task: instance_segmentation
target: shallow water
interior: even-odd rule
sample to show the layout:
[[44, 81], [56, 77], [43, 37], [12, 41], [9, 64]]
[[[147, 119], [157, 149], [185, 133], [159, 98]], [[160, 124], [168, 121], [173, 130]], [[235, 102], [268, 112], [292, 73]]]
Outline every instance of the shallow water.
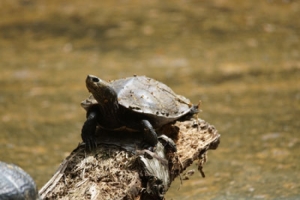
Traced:
[[215, 126], [221, 134], [221, 143], [218, 150], [208, 152], [208, 160], [204, 169], [207, 178], [202, 178], [200, 173], [196, 173], [187, 181], [176, 180], [167, 194], [168, 199], [300, 199], [299, 167], [300, 149], [298, 136], [300, 111], [300, 23], [297, 19], [300, 14], [300, 3], [296, 1], [229, 1], [225, 0], [161, 2], [115, 1], [104, 2], [60, 1], [0, 1], [0, 109], [1, 144], [0, 160], [17, 164], [27, 171], [36, 181], [40, 189], [58, 167], [60, 163], [81, 140], [80, 131], [85, 118], [85, 112], [80, 106], [80, 102], [89, 95], [83, 82], [87, 74], [94, 74], [106, 80], [130, 76], [134, 74], [149, 76], [166, 83], [178, 93], [183, 95], [195, 102], [202, 101], [202, 112], [199, 116]]

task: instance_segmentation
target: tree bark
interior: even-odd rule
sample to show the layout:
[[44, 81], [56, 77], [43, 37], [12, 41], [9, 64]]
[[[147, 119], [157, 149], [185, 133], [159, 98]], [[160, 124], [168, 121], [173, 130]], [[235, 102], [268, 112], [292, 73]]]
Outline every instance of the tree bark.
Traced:
[[41, 188], [40, 193], [42, 199], [148, 199], [163, 199], [165, 193], [174, 179], [182, 173], [184, 177], [188, 176], [189, 172], [184, 173], [184, 170], [193, 163], [193, 161], [198, 160], [198, 169], [204, 178], [202, 169], [203, 165], [206, 161], [207, 151], [210, 149], [216, 149], [219, 143], [220, 136], [215, 128], [211, 125], [203, 120], [198, 118], [176, 123], [162, 127], [157, 133], [164, 134], [175, 141], [177, 148], [176, 152], [173, 151], [169, 144], [168, 138], [163, 136], [159, 140], [156, 149], [152, 151], [141, 148], [142, 134], [137, 132], [133, 132], [125, 129], [117, 131], [110, 132], [98, 129], [99, 135], [97, 139], [98, 145], [96, 150], [92, 152], [85, 152], [84, 144], [80, 144], [61, 164], [59, 168], [52, 178]]

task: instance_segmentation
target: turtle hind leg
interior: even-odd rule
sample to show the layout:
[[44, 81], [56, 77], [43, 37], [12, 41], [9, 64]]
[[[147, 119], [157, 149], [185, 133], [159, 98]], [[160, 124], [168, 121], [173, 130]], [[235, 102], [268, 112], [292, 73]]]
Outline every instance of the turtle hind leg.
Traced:
[[81, 135], [82, 139], [85, 144], [85, 148], [87, 151], [91, 151], [95, 149], [96, 149], [97, 145], [95, 134], [97, 125], [97, 121], [99, 113], [95, 111], [91, 111], [87, 113], [87, 119], [84, 124], [82, 128]]
[[141, 122], [144, 127], [144, 135], [142, 143], [142, 147], [149, 150], [153, 152], [156, 149], [154, 149], [159, 141], [160, 141], [166, 150], [170, 150], [172, 152], [177, 152], [177, 148], [175, 143], [172, 139], [165, 135], [160, 135], [158, 138], [154, 129], [151, 124], [148, 120], [142, 120], [142, 122]]
[[157, 135], [153, 127], [149, 121], [147, 120], [142, 120], [141, 123], [144, 129], [143, 143], [143, 147], [144, 147], [153, 151], [153, 149], [157, 144], [158, 140]]

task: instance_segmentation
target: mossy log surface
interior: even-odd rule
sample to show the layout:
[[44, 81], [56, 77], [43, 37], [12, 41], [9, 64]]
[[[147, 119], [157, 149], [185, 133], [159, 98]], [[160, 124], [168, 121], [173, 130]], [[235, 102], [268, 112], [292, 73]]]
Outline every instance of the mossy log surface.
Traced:
[[212, 149], [216, 149], [219, 143], [220, 136], [215, 128], [204, 120], [198, 118], [162, 127], [159, 133], [163, 133], [175, 141], [178, 151], [174, 153], [169, 146], [166, 138], [160, 138], [157, 147], [154, 152], [140, 148], [140, 143], [142, 134], [129, 132], [125, 130], [121, 130], [118, 132], [106, 132], [102, 130], [97, 130], [101, 133], [97, 139], [98, 143], [97, 149], [92, 152], [86, 152], [83, 144], [79, 144], [77, 148], [62, 162], [59, 168], [52, 178], [41, 188], [40, 194], [43, 199], [163, 199], [165, 193], [174, 179], [182, 173], [185, 174], [184, 170], [196, 160], [198, 161], [198, 170], [204, 176], [202, 169], [204, 163], [206, 162], [207, 150]]

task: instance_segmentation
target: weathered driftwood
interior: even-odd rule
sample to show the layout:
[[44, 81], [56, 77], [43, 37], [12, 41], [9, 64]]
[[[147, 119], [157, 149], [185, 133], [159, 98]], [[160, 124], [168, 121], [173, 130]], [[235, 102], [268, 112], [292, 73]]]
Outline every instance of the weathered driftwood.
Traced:
[[199, 119], [193, 119], [182, 122], [177, 122], [172, 125], [167, 125], [159, 131], [169, 136], [176, 142], [177, 152], [173, 152], [164, 138], [159, 139], [159, 142], [155, 151], [144, 150], [141, 148], [142, 134], [129, 132], [125, 129], [118, 132], [108, 132], [103, 130], [99, 130], [99, 134], [97, 150], [93, 152], [87, 153], [84, 149], [84, 145], [80, 144], [61, 164], [59, 168], [52, 178], [45, 185], [40, 191], [40, 194], [43, 199], [162, 199], [165, 193], [168, 189], [172, 181], [184, 171], [193, 161], [198, 160], [198, 168], [203, 177], [202, 165], [206, 162], [206, 154], [208, 149], [216, 149], [219, 143], [220, 136], [215, 128], [203, 120]]

